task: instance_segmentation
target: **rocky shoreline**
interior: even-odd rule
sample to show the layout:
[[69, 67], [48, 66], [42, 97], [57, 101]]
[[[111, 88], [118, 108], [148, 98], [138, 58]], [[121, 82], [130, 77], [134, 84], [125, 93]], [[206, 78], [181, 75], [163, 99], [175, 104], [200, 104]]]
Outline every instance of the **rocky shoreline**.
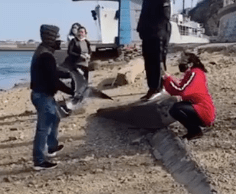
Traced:
[[[127, 66], [128, 62], [119, 62], [106, 60], [99, 61], [95, 70], [90, 72], [91, 76], [90, 84], [103, 90], [103, 92], [111, 96], [115, 101], [109, 101], [97, 99], [86, 99], [81, 109], [61, 121], [59, 133], [59, 141], [65, 144], [65, 149], [53, 160], [59, 163], [58, 168], [52, 170], [36, 172], [32, 170], [32, 143], [36, 122], [36, 112], [30, 100], [30, 90], [28, 86], [18, 87], [0, 93], [0, 153], [1, 157], [0, 164], [0, 193], [57, 193], [72, 194], [76, 193], [87, 194], [135, 194], [173, 193], [178, 194], [188, 193], [184, 185], [177, 182], [163, 164], [161, 160], [157, 160], [150, 152], [150, 145], [146, 139], [139, 138], [143, 133], [144, 129], [103, 118], [96, 117], [97, 109], [129, 103], [139, 99], [147, 90], [144, 72], [135, 78], [134, 83], [117, 86], [108, 85], [114, 79], [120, 69]], [[224, 193], [232, 194], [236, 193], [236, 172], [235, 167], [236, 141], [236, 100], [235, 96], [236, 86], [234, 77], [236, 71], [235, 44], [223, 44], [217, 45], [209, 44], [198, 47], [194, 46], [188, 49], [198, 52], [201, 59], [208, 71], [208, 83], [217, 111], [216, 120], [214, 126], [205, 129], [205, 134], [201, 139], [181, 142], [186, 148], [190, 157], [206, 175], [209, 182], [219, 194]], [[181, 49], [169, 53], [167, 64], [168, 72], [179, 76], [177, 62]], [[183, 135], [186, 131], [179, 123], [175, 122], [168, 127], [176, 137]], [[59, 92], [56, 96], [56, 100], [62, 98], [63, 94]]]

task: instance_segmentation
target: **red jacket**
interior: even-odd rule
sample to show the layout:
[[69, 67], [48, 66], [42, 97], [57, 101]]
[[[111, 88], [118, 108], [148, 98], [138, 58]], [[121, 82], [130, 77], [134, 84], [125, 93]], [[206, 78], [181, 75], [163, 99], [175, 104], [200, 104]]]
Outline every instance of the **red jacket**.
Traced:
[[192, 103], [193, 107], [203, 122], [206, 126], [212, 125], [215, 119], [215, 108], [213, 103], [212, 98], [208, 91], [207, 82], [207, 80], [204, 71], [198, 68], [193, 68], [191, 69], [186, 71], [182, 80], [177, 81], [176, 78], [169, 76], [168, 77], [164, 79], [164, 86], [167, 92], [171, 95], [178, 95], [182, 97], [183, 101], [189, 101]]

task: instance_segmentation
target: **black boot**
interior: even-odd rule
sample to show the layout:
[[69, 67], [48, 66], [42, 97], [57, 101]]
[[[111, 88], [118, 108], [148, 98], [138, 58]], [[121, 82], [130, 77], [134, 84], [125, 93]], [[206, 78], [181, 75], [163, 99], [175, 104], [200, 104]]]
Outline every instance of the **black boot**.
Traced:
[[192, 133], [188, 132], [186, 135], [182, 136], [183, 140], [185, 138], [187, 138], [187, 140], [190, 140], [188, 141], [195, 139], [201, 138], [203, 135], [202, 131], [196, 133]]

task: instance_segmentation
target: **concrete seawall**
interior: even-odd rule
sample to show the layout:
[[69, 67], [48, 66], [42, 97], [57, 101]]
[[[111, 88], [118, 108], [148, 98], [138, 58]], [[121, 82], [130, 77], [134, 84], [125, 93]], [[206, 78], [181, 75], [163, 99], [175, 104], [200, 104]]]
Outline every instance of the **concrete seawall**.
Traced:
[[218, 16], [220, 20], [219, 30], [218, 35], [218, 41], [223, 42], [236, 42], [236, 3], [233, 4], [229, 5], [228, 5], [219, 10], [218, 15]]
[[180, 139], [174, 135], [172, 131], [167, 128], [162, 129], [157, 131], [150, 141], [153, 148], [153, 154], [155, 158], [161, 161], [167, 170], [173, 177], [178, 183], [183, 184], [188, 191], [192, 194], [211, 194], [218, 193], [213, 189], [209, 183], [205, 174], [198, 166], [196, 162], [192, 160], [188, 153], [184, 143]]

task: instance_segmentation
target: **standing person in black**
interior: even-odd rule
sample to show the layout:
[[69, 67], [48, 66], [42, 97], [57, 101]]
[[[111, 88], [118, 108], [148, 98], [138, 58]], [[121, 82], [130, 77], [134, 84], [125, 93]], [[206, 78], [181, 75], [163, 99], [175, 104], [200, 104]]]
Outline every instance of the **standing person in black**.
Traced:
[[58, 164], [47, 161], [47, 157], [53, 156], [65, 146], [62, 145], [58, 145], [58, 141], [57, 137], [58, 133], [58, 127], [60, 119], [57, 109], [57, 104], [54, 98], [54, 96], [58, 90], [59, 90], [68, 94], [73, 95], [74, 92], [62, 82], [59, 79], [59, 73], [56, 65], [56, 61], [53, 55], [54, 51], [60, 49], [60, 40], [56, 40], [59, 36], [59, 29], [57, 26], [49, 25], [41, 25], [40, 29], [40, 33], [42, 42], [37, 48], [32, 58], [30, 76], [31, 74], [31, 81], [30, 86], [32, 90], [31, 97], [32, 102], [35, 107], [37, 111], [37, 122], [36, 133], [34, 138], [33, 147], [33, 153], [34, 169], [37, 170], [53, 168]]
[[149, 90], [145, 96], [141, 97], [141, 100], [147, 101], [152, 100], [159, 96], [162, 89], [161, 72], [161, 63], [165, 63], [168, 45], [171, 31], [170, 16], [171, 9], [170, 6], [170, 0], [143, 0], [142, 8], [138, 24], [137, 30], [142, 41], [142, 47], [146, 73]]

